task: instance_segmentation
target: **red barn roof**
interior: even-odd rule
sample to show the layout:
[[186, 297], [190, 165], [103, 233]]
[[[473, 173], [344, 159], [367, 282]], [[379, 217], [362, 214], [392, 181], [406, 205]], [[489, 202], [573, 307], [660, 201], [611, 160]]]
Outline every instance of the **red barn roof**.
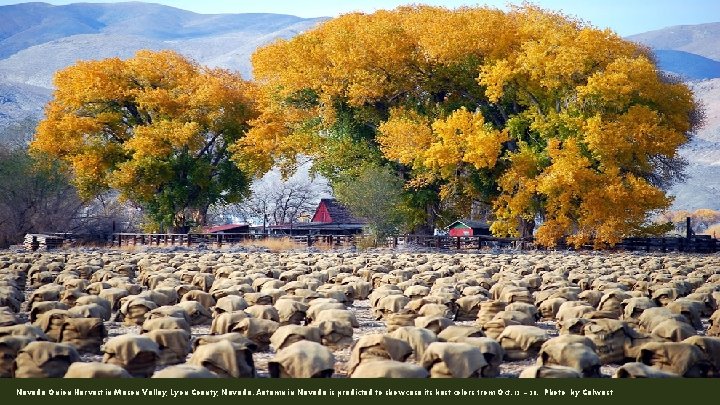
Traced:
[[321, 199], [311, 222], [316, 222], [340, 224], [363, 224], [367, 222], [364, 220], [354, 217], [346, 207], [342, 205], [334, 199]]

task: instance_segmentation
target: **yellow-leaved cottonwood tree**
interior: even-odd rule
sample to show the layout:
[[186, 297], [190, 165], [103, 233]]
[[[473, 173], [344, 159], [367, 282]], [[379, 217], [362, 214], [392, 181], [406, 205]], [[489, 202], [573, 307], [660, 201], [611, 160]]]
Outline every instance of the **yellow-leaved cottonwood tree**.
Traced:
[[[329, 21], [308, 32], [261, 48], [253, 56], [254, 75], [259, 85], [259, 115], [248, 134], [233, 147], [236, 162], [249, 171], [263, 172], [275, 163], [291, 163], [298, 154], [313, 156], [320, 172], [332, 179], [367, 162], [390, 166], [405, 179], [406, 192], [435, 196], [436, 208], [450, 207], [467, 214], [473, 202], [484, 202], [494, 208], [493, 232], [497, 235], [527, 236], [534, 232], [538, 243], [551, 247], [563, 240], [577, 246], [591, 242], [598, 246], [617, 243], [622, 237], [656, 231], [647, 221], [650, 215], [669, 206], [671, 199], [663, 190], [682, 174], [683, 162], [676, 151], [686, 142], [702, 118], [687, 86], [660, 73], [648, 50], [607, 30], [602, 30], [563, 15], [526, 5], [505, 11], [488, 8], [450, 9], [415, 5], [371, 14], [349, 14]], [[413, 200], [418, 204], [433, 202], [431, 198]], [[254, 154], [266, 157], [262, 160], [248, 158]]]
[[186, 230], [190, 225], [203, 225], [208, 207], [215, 202], [238, 202], [248, 191], [249, 177], [230, 160], [229, 147], [244, 136], [248, 128], [248, 121], [256, 117], [253, 85], [236, 74], [225, 70], [204, 68], [172, 51], [155, 52], [144, 50], [127, 60], [114, 58], [97, 61], [80, 62], [57, 73], [54, 79], [56, 90], [53, 98], [46, 108], [46, 118], [39, 124], [31, 148], [59, 158], [71, 167], [75, 183], [82, 196], [90, 197], [110, 188], [118, 190], [121, 196], [136, 203], [145, 209], [152, 228]]

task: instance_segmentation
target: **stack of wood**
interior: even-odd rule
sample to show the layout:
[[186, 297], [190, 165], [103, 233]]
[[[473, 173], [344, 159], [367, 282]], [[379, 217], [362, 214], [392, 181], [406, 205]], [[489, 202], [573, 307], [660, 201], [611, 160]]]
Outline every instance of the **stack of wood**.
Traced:
[[27, 250], [35, 251], [38, 250], [48, 250], [57, 248], [63, 246], [64, 238], [56, 236], [47, 235], [43, 234], [26, 234], [24, 241], [24, 245]]

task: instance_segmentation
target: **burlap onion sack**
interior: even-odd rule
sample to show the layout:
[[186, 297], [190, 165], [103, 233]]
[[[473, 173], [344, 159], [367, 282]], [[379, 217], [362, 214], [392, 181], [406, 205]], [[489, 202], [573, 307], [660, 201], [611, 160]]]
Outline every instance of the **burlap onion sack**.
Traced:
[[73, 290], [65, 290], [61, 293], [60, 300], [64, 303], [70, 307], [75, 306], [77, 299], [88, 295], [83, 291], [79, 289], [75, 289]]
[[38, 317], [42, 314], [48, 311], [53, 310], [68, 310], [71, 308], [65, 304], [58, 301], [38, 301], [32, 303], [30, 311], [30, 322], [35, 323]]
[[260, 319], [248, 317], [237, 323], [231, 331], [241, 333], [256, 344], [259, 351], [264, 351], [268, 350], [270, 343], [270, 338], [280, 326], [278, 322], [265, 319]]
[[291, 324], [292, 325], [282, 325], [274, 332], [270, 339], [271, 346], [277, 351], [281, 350], [294, 343], [299, 341], [306, 340], [318, 343], [321, 343], [322, 340], [319, 328], [315, 326], [303, 326]]
[[576, 319], [581, 318], [586, 313], [590, 312], [595, 311], [594, 307], [585, 302], [579, 301], [567, 301], [562, 303], [558, 309], [555, 316], [556, 321], [562, 322], [566, 321], [570, 319]]
[[484, 323], [482, 328], [485, 335], [498, 341], [500, 335], [506, 327], [516, 325], [521, 325], [517, 320], [502, 318], [494, 318]]
[[716, 336], [714, 337], [720, 336], [720, 310], [716, 310], [710, 317], [709, 321], [710, 325], [710, 326], [707, 331], [707, 335], [710, 336]]
[[103, 341], [107, 336], [107, 331], [101, 318], [75, 318], [69, 317], [64, 320], [59, 337], [60, 342], [72, 344], [80, 353], [102, 354], [101, 347]]
[[523, 360], [537, 355], [543, 343], [550, 339], [547, 332], [537, 327], [524, 325], [512, 325], [506, 327], [497, 339], [506, 353], [506, 359], [513, 360]]
[[491, 301], [485, 301], [479, 304], [480, 309], [477, 314], [476, 322], [479, 326], [483, 327], [485, 323], [493, 319], [497, 313], [504, 310], [507, 304], [506, 302], [497, 300]]
[[566, 298], [558, 297], [549, 298], [539, 303], [538, 309], [542, 319], [546, 319], [550, 320], [555, 318], [560, 308], [563, 303], [567, 302]]
[[21, 310], [21, 305], [24, 300], [24, 297], [18, 297], [19, 290], [13, 287], [0, 287], [0, 307], [4, 307], [8, 309], [9, 312], [16, 313]]
[[112, 338], [106, 342], [103, 348], [104, 352], [103, 363], [114, 364], [124, 368], [134, 377], [149, 377], [154, 373], [160, 354], [160, 350], [157, 344], [153, 340], [146, 336], [140, 335], [121, 335]]
[[71, 364], [80, 360], [80, 356], [76, 349], [70, 344], [62, 343], [44, 342], [36, 341], [28, 344], [18, 352], [13, 367], [13, 374], [15, 378], [60, 378], [64, 376]]
[[352, 378], [426, 378], [430, 375], [425, 368], [417, 365], [391, 360], [376, 360], [363, 363], [357, 366], [354, 371], [350, 376]]
[[451, 325], [455, 324], [453, 321], [443, 316], [430, 316], [428, 317], [419, 317], [415, 319], [415, 326], [427, 329], [431, 331], [437, 335], [443, 330]]
[[435, 342], [427, 346], [420, 364], [429, 372], [431, 377], [436, 378], [462, 378], [481, 377], [483, 368], [488, 365], [482, 353], [477, 347], [464, 343], [457, 343]]
[[427, 347], [432, 343], [438, 341], [437, 336], [435, 333], [427, 329], [413, 326], [404, 326], [398, 328], [389, 334], [391, 337], [402, 340], [409, 344], [413, 352], [412, 354], [414, 361], [420, 361], [422, 358]]
[[223, 334], [231, 332], [236, 325], [242, 320], [248, 317], [247, 313], [243, 311], [235, 311], [231, 312], [225, 312], [218, 315], [217, 317], [213, 318], [210, 330], [210, 334]]
[[33, 338], [25, 336], [5, 336], [0, 338], [0, 378], [8, 378], [12, 377], [13, 371], [13, 364], [17, 356], [18, 352], [34, 340]]
[[377, 302], [372, 309], [375, 319], [380, 319], [387, 318], [388, 315], [400, 312], [404, 308], [409, 304], [410, 300], [409, 298], [396, 292], [392, 292], [385, 296], [379, 298]]
[[100, 319], [104, 321], [110, 321], [111, 313], [107, 311], [105, 307], [96, 303], [91, 303], [83, 305], [77, 304], [73, 307], [68, 310], [68, 314], [70, 317], [87, 318], [96, 318]]
[[458, 299], [456, 303], [458, 307], [458, 311], [456, 315], [456, 321], [473, 321], [477, 319], [477, 315], [480, 309], [481, 302], [487, 301], [487, 299], [484, 295], [476, 294], [477, 295], [464, 296]]
[[537, 365], [541, 366], [554, 365], [570, 367], [580, 372], [583, 377], [601, 377], [600, 371], [601, 363], [600, 359], [591, 346], [579, 341], [568, 341], [567, 338], [560, 337], [551, 339], [543, 344], [538, 354]]
[[349, 346], [352, 344], [353, 328], [350, 322], [346, 320], [338, 320], [336, 321], [321, 321], [313, 324], [310, 326], [316, 326], [320, 332], [322, 344], [329, 347], [334, 350], [344, 348]]
[[684, 340], [683, 343], [687, 343], [692, 344], [700, 348], [705, 355], [707, 360], [711, 363], [711, 367], [708, 374], [709, 377], [720, 377], [720, 338], [716, 337], [700, 336], [693, 336]]
[[279, 319], [279, 323], [282, 325], [287, 325], [292, 324], [299, 325], [305, 322], [307, 313], [309, 306], [301, 302], [289, 299], [280, 299], [273, 305], [277, 311]]
[[700, 302], [702, 304], [701, 313], [702, 317], [708, 317], [712, 315], [714, 311], [718, 310], [718, 303], [714, 296], [712, 292], [695, 292], [686, 296], [685, 298], [696, 301]]
[[123, 368], [116, 365], [97, 362], [74, 362], [68, 369], [63, 378], [131, 378], [133, 377]]
[[634, 297], [625, 300], [622, 302], [623, 308], [623, 320], [639, 320], [640, 315], [647, 309], [656, 307], [657, 305], [654, 301], [647, 297]]
[[198, 378], [219, 378], [219, 376], [206, 368], [205, 367], [187, 364], [181, 364], [177, 365], [171, 366], [155, 372], [151, 378], [170, 378], [175, 379]]
[[52, 342], [60, 342], [60, 335], [65, 319], [72, 316], [68, 314], [68, 310], [54, 309], [40, 314], [33, 324], [42, 330]]
[[79, 306], [95, 304], [103, 308], [105, 317], [102, 318], [105, 320], [109, 320], [112, 313], [112, 303], [108, 300], [100, 297], [96, 295], [86, 295], [81, 297], [76, 300], [75, 306]]
[[654, 327], [651, 332], [651, 334], [670, 341], [676, 342], [680, 342], [688, 338], [697, 334], [696, 330], [688, 323], [679, 321], [676, 319], [666, 319]]
[[277, 311], [274, 306], [270, 305], [252, 305], [245, 309], [244, 311], [253, 318], [269, 320], [279, 323], [279, 315]]
[[388, 332], [392, 332], [401, 327], [410, 326], [415, 326], [415, 320], [418, 316], [416, 313], [407, 309], [403, 309], [397, 313], [386, 314], [384, 317], [386, 326]]
[[159, 346], [159, 352], [158, 365], [171, 365], [185, 362], [186, 357], [191, 351], [190, 333], [181, 329], [155, 329], [146, 333], [146, 336], [154, 341]]
[[707, 377], [712, 366], [706, 356], [700, 348], [690, 343], [679, 342], [668, 342], [662, 343], [652, 342], [641, 346], [637, 361], [661, 370], [677, 374], [684, 377]]
[[228, 295], [217, 299], [216, 304], [213, 308], [213, 318], [224, 312], [230, 312], [245, 310], [248, 306], [247, 302], [241, 297], [237, 295]]
[[630, 362], [623, 365], [614, 373], [613, 378], [679, 378], [680, 376], [674, 373], [658, 369], [639, 362]]
[[172, 306], [162, 306], [152, 310], [146, 315], [146, 321], [157, 318], [169, 317], [180, 318], [185, 320], [190, 325], [190, 320], [189, 316], [186, 311], [182, 308], [176, 305]]
[[188, 320], [191, 326], [204, 325], [211, 324], [212, 320], [212, 314], [209, 309], [204, 306], [199, 302], [190, 300], [188, 301], [182, 301], [176, 304], [176, 306], [184, 310], [187, 314]]
[[307, 340], [303, 340], [291, 344], [280, 350], [268, 364], [270, 376], [273, 378], [330, 378], [334, 370], [335, 358], [330, 350], [319, 343]]
[[439, 341], [452, 342], [459, 342], [466, 338], [471, 337], [484, 337], [485, 335], [483, 331], [480, 327], [467, 325], [451, 325], [441, 331], [437, 336]]
[[146, 315], [148, 312], [158, 307], [154, 302], [139, 296], [128, 296], [123, 299], [119, 313], [121, 314], [125, 325], [141, 325], [145, 321]]
[[505, 351], [497, 341], [488, 337], [465, 337], [457, 342], [469, 344], [479, 349], [483, 355], [487, 364], [483, 369], [482, 367], [481, 376], [487, 378], [494, 378], [500, 376], [500, 366], [502, 363], [505, 356]]
[[227, 378], [252, 378], [256, 376], [256, 372], [252, 355], [252, 351], [245, 345], [231, 342], [230, 340], [222, 340], [218, 341], [197, 346], [193, 354], [188, 362], [189, 365], [201, 366], [206, 368], [220, 377]]
[[327, 309], [318, 313], [313, 320], [313, 323], [317, 323], [325, 321], [336, 321], [349, 323], [353, 328], [358, 328], [359, 324], [356, 318], [354, 313], [348, 310], [342, 309]]
[[413, 352], [412, 347], [402, 339], [398, 339], [388, 335], [379, 334], [363, 335], [353, 346], [347, 366], [348, 373], [352, 374], [354, 370], [361, 362], [373, 359], [389, 359], [404, 362]]
[[562, 366], [548, 366], [536, 365], [525, 368], [520, 374], [518, 378], [582, 378], [582, 374], [573, 368]]
[[23, 336], [32, 338], [33, 340], [44, 341], [49, 341], [49, 338], [38, 326], [23, 324], [1, 327], [0, 328], [0, 337], [9, 336]]
[[156, 318], [148, 319], [143, 323], [141, 329], [141, 333], [147, 333], [154, 330], [182, 330], [190, 334], [191, 332], [191, 327], [184, 318], [168, 317], [162, 317]]
[[200, 346], [225, 340], [232, 342], [243, 347], [251, 353], [254, 353], [258, 351], [257, 345], [252, 341], [238, 332], [229, 333], [218, 335], [204, 335], [197, 337], [192, 340], [192, 344], [193, 352]]
[[693, 328], [698, 329], [703, 329], [704, 327], [701, 320], [702, 312], [704, 308], [704, 304], [702, 302], [684, 298], [680, 298], [668, 303], [666, 307], [673, 313], [685, 316], [688, 320]]
[[121, 300], [126, 297], [130, 295], [126, 289], [113, 287], [114, 288], [106, 288], [99, 291], [98, 296], [110, 302], [112, 310], [119, 310], [121, 306]]
[[622, 321], [610, 319], [593, 319], [583, 324], [581, 334], [591, 339], [596, 347], [596, 352], [600, 358], [603, 364], [614, 363], [623, 363], [625, 356], [625, 347], [626, 339], [630, 338], [635, 335], [635, 331], [626, 323]]
[[192, 290], [183, 295], [180, 302], [191, 301], [195, 301], [200, 303], [204, 308], [209, 310], [211, 307], [215, 306], [216, 302], [215, 298], [209, 293], [199, 290]]
[[635, 362], [635, 361], [640, 353], [640, 348], [647, 343], [654, 342], [662, 343], [667, 341], [667, 340], [656, 335], [635, 331], [636, 332], [626, 337], [624, 348], [624, 361], [631, 362]]
[[246, 301], [248, 305], [273, 305], [274, 301], [272, 296], [268, 294], [261, 292], [254, 292], [250, 293], [246, 293], [242, 296]]

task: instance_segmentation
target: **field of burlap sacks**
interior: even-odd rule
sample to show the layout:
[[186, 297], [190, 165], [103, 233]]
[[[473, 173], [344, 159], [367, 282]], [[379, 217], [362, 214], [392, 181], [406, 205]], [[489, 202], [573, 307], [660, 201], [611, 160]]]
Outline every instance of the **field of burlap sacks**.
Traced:
[[510, 254], [351, 253], [137, 253], [107, 250], [90, 252], [0, 253], [0, 376], [5, 377], [179, 377], [183, 378], [250, 377], [441, 377], [445, 378], [546, 377], [718, 377], [720, 373], [720, 256], [538, 253]]

